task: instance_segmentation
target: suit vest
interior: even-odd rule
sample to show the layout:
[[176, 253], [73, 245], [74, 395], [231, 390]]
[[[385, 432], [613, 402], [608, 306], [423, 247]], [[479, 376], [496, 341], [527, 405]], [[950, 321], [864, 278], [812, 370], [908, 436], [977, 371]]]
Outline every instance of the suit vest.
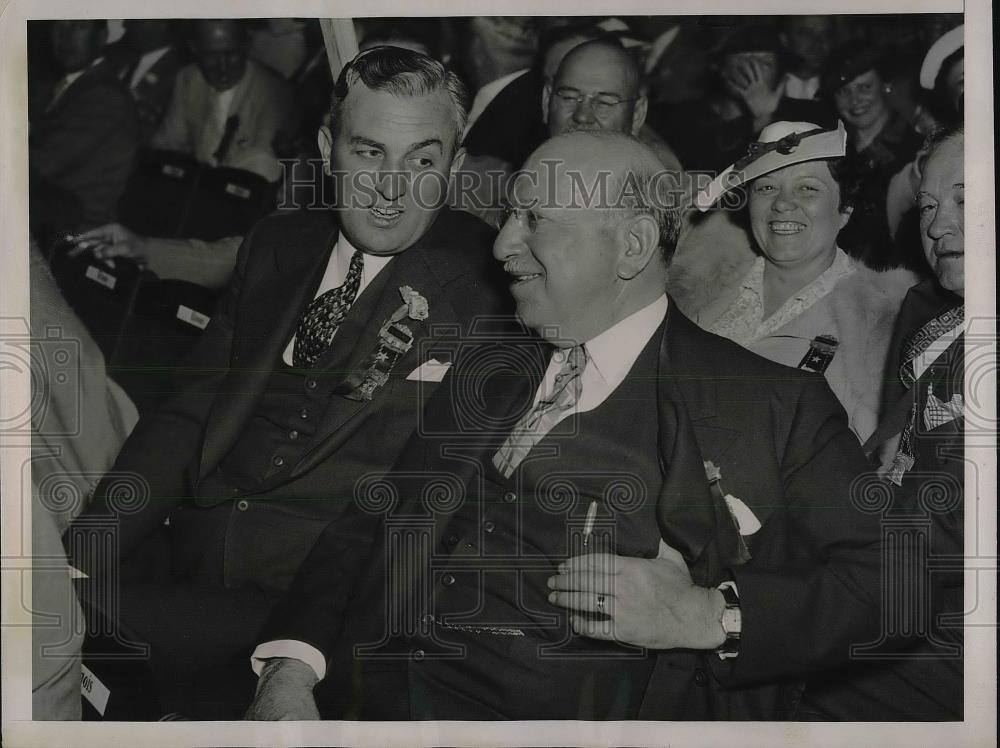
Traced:
[[[481, 457], [484, 492], [480, 501], [468, 501], [455, 513], [442, 536], [432, 579], [434, 638], [428, 649], [444, 643], [466, 648], [467, 655], [453, 659], [428, 659], [410, 664], [410, 707], [412, 719], [538, 718], [553, 719], [624, 719], [635, 717], [654, 661], [643, 649], [574, 636], [564, 610], [548, 603], [546, 581], [566, 557], [589, 552], [607, 551], [626, 556], [655, 557], [660, 538], [655, 509], [663, 480], [659, 463], [655, 373], [659, 335], [654, 335], [621, 385], [596, 409], [563, 420], [537, 444], [508, 480], [492, 467], [492, 449]], [[597, 505], [596, 519], [584, 545], [586, 518], [593, 502]]]

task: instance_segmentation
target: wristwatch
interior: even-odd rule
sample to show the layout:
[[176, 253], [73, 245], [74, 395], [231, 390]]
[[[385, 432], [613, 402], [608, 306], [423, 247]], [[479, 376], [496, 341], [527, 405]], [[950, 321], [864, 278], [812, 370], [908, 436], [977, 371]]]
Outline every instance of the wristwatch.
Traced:
[[722, 593], [725, 603], [720, 619], [720, 623], [726, 638], [724, 643], [715, 651], [721, 659], [731, 659], [738, 656], [742, 625], [741, 612], [736, 584], [730, 580], [719, 585], [718, 589]]

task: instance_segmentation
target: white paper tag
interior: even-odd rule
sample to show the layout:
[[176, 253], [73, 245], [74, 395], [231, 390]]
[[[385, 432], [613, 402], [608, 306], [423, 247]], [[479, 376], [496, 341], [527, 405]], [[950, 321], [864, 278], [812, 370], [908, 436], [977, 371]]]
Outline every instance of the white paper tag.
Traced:
[[81, 693], [87, 700], [98, 712], [102, 716], [104, 716], [111, 692], [86, 666], [81, 664], [82, 679], [81, 682]]
[[432, 358], [411, 372], [406, 378], [407, 381], [436, 382], [441, 382], [448, 370], [451, 366], [451, 362], [442, 363]]
[[750, 508], [741, 500], [728, 493], [725, 498], [730, 510], [736, 519], [740, 535], [745, 536], [751, 535], [759, 531], [762, 525]]
[[164, 175], [179, 179], [184, 177], [186, 172], [185, 169], [172, 165], [167, 164], [162, 167], [162, 172]]
[[251, 196], [251, 191], [248, 189], [232, 183], [227, 183], [225, 190], [226, 193], [244, 199], [249, 199]]
[[179, 305], [177, 309], [176, 317], [185, 322], [201, 329], [205, 329], [210, 321], [210, 317], [203, 314], [183, 305]]
[[114, 290], [116, 283], [116, 277], [94, 266], [88, 266], [85, 272], [86, 277], [108, 288]]

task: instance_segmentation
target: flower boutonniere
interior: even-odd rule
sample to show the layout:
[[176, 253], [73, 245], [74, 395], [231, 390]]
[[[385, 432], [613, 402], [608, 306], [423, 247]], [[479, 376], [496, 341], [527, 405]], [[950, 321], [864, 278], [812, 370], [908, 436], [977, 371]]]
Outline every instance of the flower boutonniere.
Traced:
[[372, 400], [376, 391], [388, 382], [391, 371], [399, 360], [413, 346], [414, 334], [410, 324], [405, 324], [404, 320], [420, 322], [429, 318], [430, 314], [428, 300], [419, 293], [407, 285], [399, 288], [403, 302], [383, 324], [378, 332], [378, 342], [365, 361], [365, 370], [360, 382], [347, 396], [356, 400]]

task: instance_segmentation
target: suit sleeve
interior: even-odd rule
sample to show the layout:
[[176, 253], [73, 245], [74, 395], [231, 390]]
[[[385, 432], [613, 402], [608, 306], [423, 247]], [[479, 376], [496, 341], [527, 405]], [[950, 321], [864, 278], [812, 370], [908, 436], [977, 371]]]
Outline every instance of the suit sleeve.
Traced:
[[102, 88], [95, 88], [67, 103], [68, 110], [59, 119], [59, 127], [47, 131], [41, 137], [33, 139], [30, 150], [31, 168], [44, 178], [56, 180], [92, 158], [95, 151], [99, 151], [106, 147], [108, 139], [123, 131], [128, 132], [134, 130], [133, 104], [126, 94], [106, 86]]
[[802, 676], [812, 671], [838, 667], [849, 662], [851, 645], [872, 642], [878, 638], [882, 554], [880, 514], [863, 511], [855, 504], [860, 478], [870, 470], [840, 407], [822, 380], [803, 383], [797, 403], [785, 404], [785, 412], [790, 422], [781, 465], [787, 525], [779, 530], [765, 526], [758, 548], [785, 546], [787, 552], [779, 563], [748, 564], [731, 571], [739, 591], [742, 615], [740, 654], [733, 662], [710, 658], [721, 681], [730, 686]]
[[[147, 498], [137, 512], [116, 512], [115, 475], [107, 477], [99, 483], [90, 504], [81, 517], [117, 517], [119, 524], [119, 558], [123, 559], [178, 506], [189, 499], [191, 490], [186, 470], [196, 461], [202, 447], [205, 425], [216, 393], [229, 371], [238, 306], [247, 270], [253, 239], [251, 234], [240, 248], [232, 282], [197, 344], [175, 372], [174, 395], [156, 412], [142, 417], [125, 443], [112, 468], [112, 472], [133, 474]], [[93, 574], [97, 559], [86, 555], [90, 544], [77, 542], [80, 551], [74, 555], [74, 565], [89, 574]], [[85, 528], [76, 527], [75, 532], [86, 532]]]

